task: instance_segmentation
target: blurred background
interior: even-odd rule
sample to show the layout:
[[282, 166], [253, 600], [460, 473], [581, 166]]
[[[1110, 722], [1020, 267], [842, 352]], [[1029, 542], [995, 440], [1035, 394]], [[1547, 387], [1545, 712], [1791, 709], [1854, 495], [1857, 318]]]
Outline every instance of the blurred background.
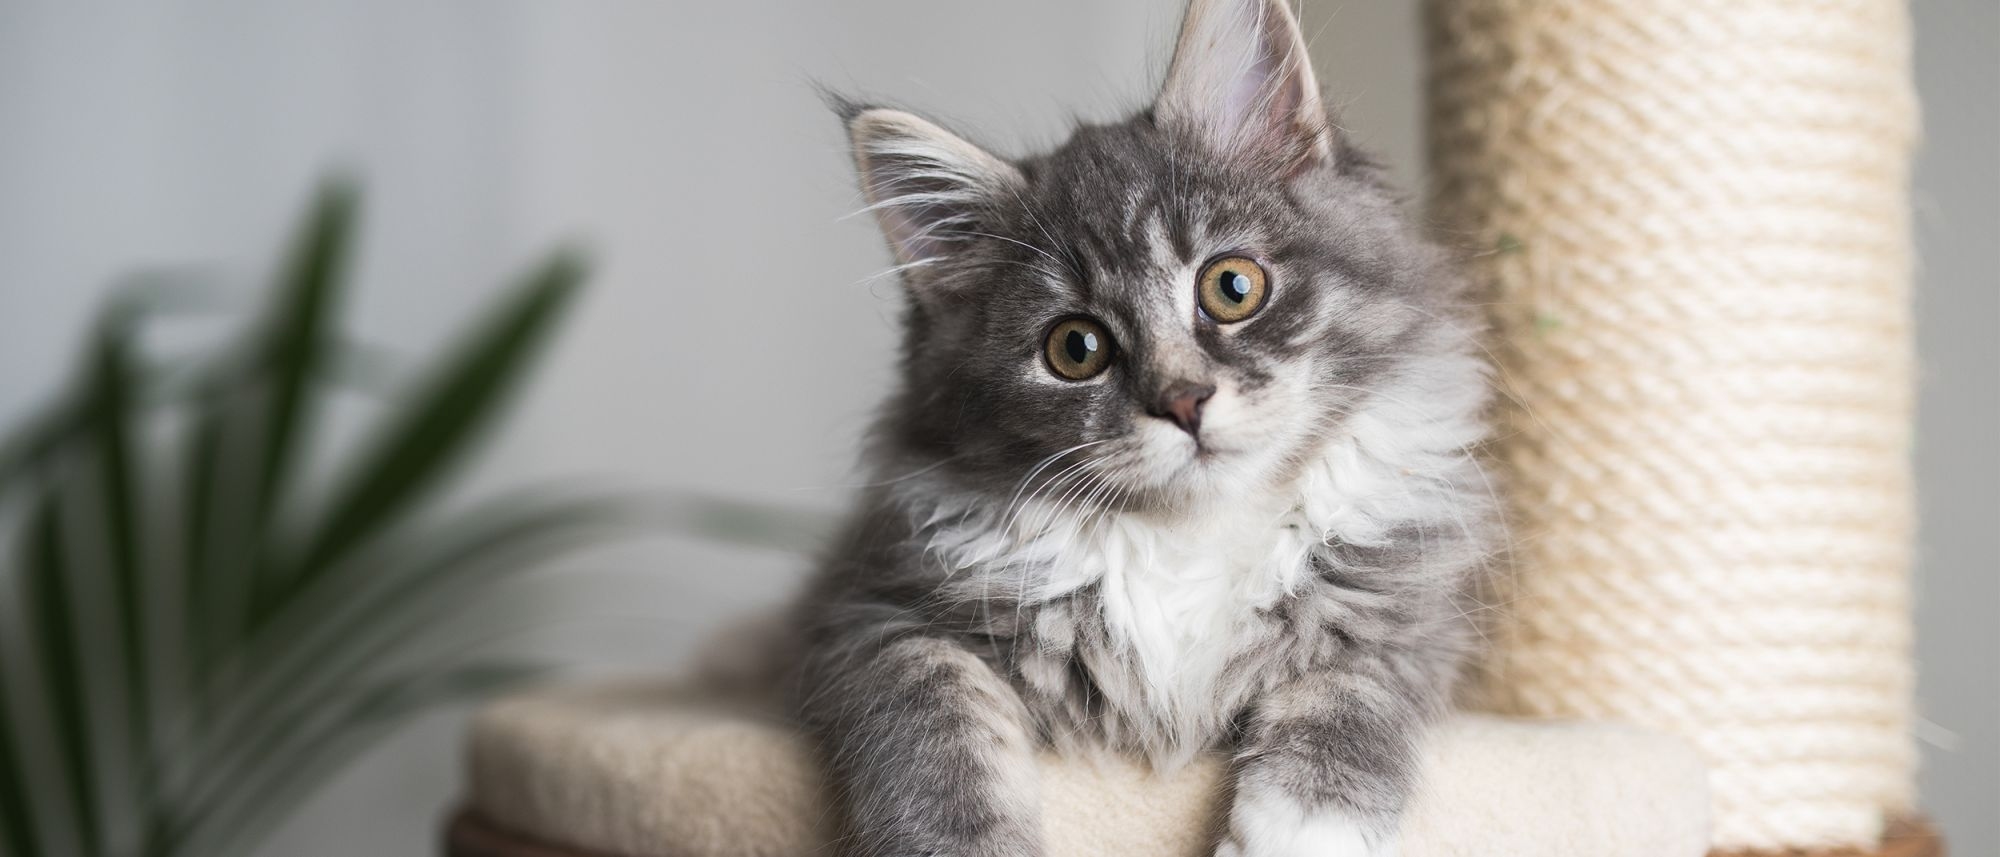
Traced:
[[[813, 94], [812, 83], [922, 109], [1011, 154], [1057, 141], [1074, 118], [1109, 118], [1144, 102], [1161, 73], [1182, 0], [631, 2], [392, 2], [91, 4], [0, 0], [0, 427], [33, 412], [60, 384], [97, 307], [121, 275], [144, 269], [195, 270], [250, 306], [318, 180], [336, 168], [360, 179], [365, 192], [346, 326], [400, 354], [423, 356], [553, 245], [574, 238], [590, 251], [594, 272], [521, 400], [460, 488], [468, 494], [577, 478], [617, 487], [673, 486], [831, 512], [848, 495], [857, 440], [889, 379], [897, 295], [872, 221], [847, 215], [860, 207], [839, 127]], [[2000, 5], [1987, 0], [1917, 0], [1916, 57], [1926, 128], [1916, 187], [1923, 390], [1918, 450], [1923, 527], [1918, 581], [1924, 800], [1960, 854], [2000, 850], [2000, 573], [2000, 273]], [[728, 619], [780, 601], [805, 571], [793, 557], [662, 537], [622, 541], [484, 591], [460, 611], [494, 647], [623, 671], [667, 668]], [[460, 709], [427, 715], [357, 758], [264, 845], [264, 855], [427, 854], [456, 785]], [[1421, 184], [1420, 52], [1414, 3], [1306, 0], [1301, 17], [1345, 126], [1387, 157], [1410, 188]], [[352, 433], [336, 411], [331, 439]]]

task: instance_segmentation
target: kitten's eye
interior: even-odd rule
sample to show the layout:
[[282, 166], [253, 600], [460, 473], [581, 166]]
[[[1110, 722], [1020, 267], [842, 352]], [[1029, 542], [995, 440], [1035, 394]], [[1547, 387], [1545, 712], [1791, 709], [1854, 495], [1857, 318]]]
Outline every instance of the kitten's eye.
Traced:
[[1265, 270], [1254, 260], [1237, 255], [1213, 260], [1203, 269], [1198, 281], [1198, 300], [1200, 308], [1214, 321], [1225, 324], [1242, 321], [1256, 312], [1268, 296], [1268, 280]]
[[1045, 354], [1050, 369], [1061, 378], [1079, 381], [1095, 376], [1108, 367], [1112, 352], [1112, 341], [1108, 330], [1097, 321], [1084, 317], [1074, 317], [1060, 321], [1051, 328], [1045, 344]]

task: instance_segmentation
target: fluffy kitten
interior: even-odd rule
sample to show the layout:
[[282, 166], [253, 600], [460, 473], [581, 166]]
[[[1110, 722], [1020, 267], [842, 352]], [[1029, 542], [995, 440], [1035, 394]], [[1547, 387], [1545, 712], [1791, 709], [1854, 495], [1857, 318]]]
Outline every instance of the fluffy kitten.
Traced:
[[1377, 168], [1328, 122], [1295, 21], [1281, 0], [1193, 0], [1163, 90], [1151, 108], [1119, 124], [1083, 127], [1052, 153], [1008, 161], [908, 112], [842, 104], [866, 194], [897, 257], [908, 293], [900, 387], [887, 403], [867, 458], [875, 481], [798, 610], [797, 713], [820, 742], [849, 823], [848, 849], [864, 855], [1042, 855], [1033, 754], [1044, 745], [1137, 752], [1167, 767], [1217, 745], [1234, 749], [1233, 801], [1217, 855], [1391, 855], [1400, 813], [1413, 786], [1415, 746], [1444, 705], [1473, 633], [1464, 599], [1486, 556], [1492, 510], [1470, 450], [1482, 437], [1487, 386], [1457, 276], [1405, 218]]

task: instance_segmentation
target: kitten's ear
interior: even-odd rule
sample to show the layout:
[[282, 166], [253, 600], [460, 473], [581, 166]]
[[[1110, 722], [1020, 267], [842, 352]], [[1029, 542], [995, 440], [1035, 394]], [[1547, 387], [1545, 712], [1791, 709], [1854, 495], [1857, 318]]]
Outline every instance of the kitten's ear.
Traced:
[[929, 121], [905, 112], [890, 109], [853, 107], [844, 111], [863, 192], [901, 265], [920, 265], [936, 260], [997, 194], [1012, 192], [1023, 180], [1016, 167]]
[[1318, 164], [1330, 163], [1335, 151], [1328, 117], [1317, 87], [1299, 26], [1284, 0], [1191, 0], [1164, 87], [1155, 105], [1155, 118], [1163, 123], [1183, 126], [1205, 137], [1220, 152], [1265, 160], [1288, 177]]

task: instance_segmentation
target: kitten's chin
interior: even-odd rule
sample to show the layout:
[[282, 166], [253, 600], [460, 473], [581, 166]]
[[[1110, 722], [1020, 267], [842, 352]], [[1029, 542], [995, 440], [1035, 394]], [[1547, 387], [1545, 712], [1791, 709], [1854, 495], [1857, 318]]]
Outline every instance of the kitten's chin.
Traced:
[[1281, 493], [1281, 457], [1264, 450], [1211, 441], [1197, 444], [1184, 436], [1171, 448], [1154, 448], [1145, 458], [1145, 463], [1131, 481], [1143, 489], [1134, 496], [1153, 510], [1200, 515], [1221, 507], [1239, 508], [1264, 503]]

